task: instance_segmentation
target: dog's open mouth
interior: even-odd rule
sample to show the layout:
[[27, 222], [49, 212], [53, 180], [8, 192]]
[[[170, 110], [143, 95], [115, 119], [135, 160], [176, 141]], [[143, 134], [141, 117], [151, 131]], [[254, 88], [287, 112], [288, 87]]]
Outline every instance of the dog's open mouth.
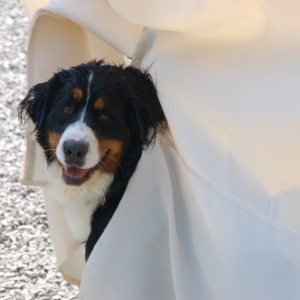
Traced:
[[88, 171], [87, 169], [80, 169], [73, 166], [71, 167], [65, 167], [64, 171], [67, 176], [71, 178], [75, 178], [78, 179], [83, 178], [87, 175]]
[[66, 184], [71, 185], [80, 185], [89, 179], [91, 171], [88, 169], [80, 169], [74, 166], [70, 166], [68, 167], [64, 167], [63, 170], [63, 178]]
[[61, 164], [63, 171], [63, 178], [66, 184], [79, 186], [80, 185], [89, 179], [94, 172], [98, 170], [102, 167], [107, 156], [110, 150], [107, 150], [98, 163], [98, 164], [93, 167], [89, 169], [82, 169], [78, 168], [75, 166], [64, 166]]

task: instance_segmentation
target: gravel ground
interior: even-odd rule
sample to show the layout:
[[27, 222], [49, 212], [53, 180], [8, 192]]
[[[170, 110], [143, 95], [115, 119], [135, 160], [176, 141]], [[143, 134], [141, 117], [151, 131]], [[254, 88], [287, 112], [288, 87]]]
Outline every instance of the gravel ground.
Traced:
[[0, 0], [0, 140], [0, 300], [6, 300], [11, 299], [15, 300], [34, 299], [44, 300], [57, 299], [75, 299], [78, 292], [77, 287], [72, 286], [62, 279], [61, 275], [56, 270], [56, 263], [50, 238], [43, 200], [39, 189], [20, 185], [19, 180], [20, 171], [25, 150], [24, 133], [20, 130], [17, 118], [17, 106], [26, 94], [26, 42], [28, 26], [28, 20], [22, 2], [14, 0]]

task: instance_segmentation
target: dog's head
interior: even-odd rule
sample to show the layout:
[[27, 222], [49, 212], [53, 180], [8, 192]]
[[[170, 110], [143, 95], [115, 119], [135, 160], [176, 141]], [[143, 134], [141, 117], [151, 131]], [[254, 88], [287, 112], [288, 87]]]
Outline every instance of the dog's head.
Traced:
[[165, 117], [157, 96], [157, 92], [149, 74], [132, 67], [126, 67], [106, 64], [101, 60], [79, 65], [68, 70], [62, 70], [54, 74], [49, 81], [33, 86], [26, 97], [19, 105], [19, 119], [24, 123], [29, 116], [35, 125], [36, 136], [38, 142], [44, 150], [48, 165], [54, 162], [60, 164], [65, 183], [71, 185], [80, 185], [89, 179], [96, 172], [103, 172], [114, 173], [132, 146], [140, 147], [149, 145], [159, 130], [166, 128]]

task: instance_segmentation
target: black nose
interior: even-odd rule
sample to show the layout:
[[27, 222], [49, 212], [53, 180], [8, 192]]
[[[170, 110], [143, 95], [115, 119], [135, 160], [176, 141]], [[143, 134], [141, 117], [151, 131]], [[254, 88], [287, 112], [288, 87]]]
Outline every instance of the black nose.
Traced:
[[87, 155], [88, 149], [88, 143], [83, 140], [76, 141], [74, 140], [66, 140], [63, 144], [63, 151], [65, 156], [65, 160], [67, 164], [74, 164], [78, 166], [80, 166], [84, 164], [86, 153]]

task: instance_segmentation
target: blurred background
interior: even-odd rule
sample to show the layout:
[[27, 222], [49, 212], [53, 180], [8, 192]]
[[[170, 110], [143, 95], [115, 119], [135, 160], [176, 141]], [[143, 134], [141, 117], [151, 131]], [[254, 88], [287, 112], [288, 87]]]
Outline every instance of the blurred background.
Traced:
[[0, 300], [6, 300], [11, 299], [15, 300], [34, 299], [44, 300], [61, 299], [68, 300], [75, 299], [79, 289], [67, 283], [58, 272], [49, 233], [46, 215], [42, 196], [38, 188], [28, 187], [20, 185], [19, 180], [25, 150], [24, 131], [20, 128], [17, 117], [17, 105], [25, 96], [27, 91], [26, 80], [26, 52], [27, 34], [29, 23], [22, 1], [12, 0], [0, 0], [0, 129]]

